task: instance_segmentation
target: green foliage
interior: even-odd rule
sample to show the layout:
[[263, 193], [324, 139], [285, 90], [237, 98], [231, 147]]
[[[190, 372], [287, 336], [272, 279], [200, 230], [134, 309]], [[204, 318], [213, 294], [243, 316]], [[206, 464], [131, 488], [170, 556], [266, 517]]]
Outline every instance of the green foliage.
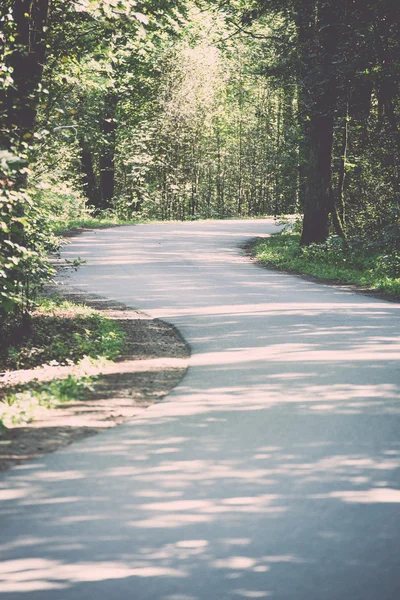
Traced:
[[30, 308], [33, 298], [45, 281], [49, 280], [54, 273], [46, 257], [45, 253], [56, 248], [58, 243], [51, 233], [48, 220], [44, 214], [40, 212], [30, 197], [24, 190], [18, 189], [18, 179], [26, 175], [25, 160], [3, 149], [0, 153], [0, 331], [9, 314], [16, 316], [25, 312]]
[[[41, 287], [53, 274], [45, 255], [58, 247], [54, 233], [74, 227], [173, 219], [244, 217], [304, 211], [311, 226], [306, 243], [340, 231], [340, 222], [347, 228], [349, 250], [331, 236], [324, 247], [295, 250], [292, 259], [318, 263], [321, 269], [359, 269], [359, 262], [366, 261], [366, 271], [375, 269], [375, 284], [392, 288], [399, 275], [400, 230], [399, 225], [400, 172], [399, 158], [400, 80], [396, 58], [399, 54], [399, 3], [380, 0], [369, 6], [359, 0], [345, 5], [326, 2], [231, 0], [217, 3], [163, 0], [83, 0], [78, 3], [59, 0], [43, 1], [26, 0], [27, 13], [20, 14], [22, 4], [7, 0], [0, 11], [2, 33], [0, 49], [0, 333], [4, 339], [27, 325], [26, 318]], [[339, 219], [328, 219], [335, 205]], [[324, 134], [321, 128], [329, 119], [330, 125]]]
[[66, 378], [60, 379], [54, 379], [49, 382], [42, 382], [40, 383], [36, 380], [25, 385], [18, 386], [12, 391], [8, 392], [0, 403], [0, 428], [9, 428], [18, 425], [29, 423], [37, 417], [43, 409], [51, 409], [56, 408], [63, 403], [79, 400], [84, 398], [88, 391], [94, 391], [94, 386], [97, 380], [97, 376], [78, 376], [69, 374]]
[[17, 337], [15, 328], [10, 327], [6, 330], [0, 356], [0, 369], [30, 368], [44, 364], [71, 364], [76, 363], [84, 357], [96, 358], [115, 359], [121, 351], [124, 343], [125, 335], [116, 322], [103, 316], [98, 312], [83, 305], [77, 305], [70, 302], [55, 298], [49, 299], [43, 298], [33, 315], [28, 329], [24, 334], [17, 330]]
[[126, 335], [116, 322], [103, 316], [96, 311], [84, 305], [79, 305], [57, 297], [43, 297], [40, 302], [29, 323], [29, 328], [21, 336], [21, 329], [8, 327], [1, 350], [0, 361], [0, 369], [14, 369], [31, 368], [42, 365], [59, 366], [65, 365], [73, 368], [73, 372], [66, 377], [45, 382], [34, 381], [28, 384], [20, 385], [6, 391], [0, 405], [0, 426], [9, 427], [29, 422], [40, 415], [40, 411], [44, 409], [56, 408], [60, 403], [82, 399], [92, 390], [99, 376], [88, 373], [99, 370], [104, 361], [115, 359], [122, 351]]
[[[122, 217], [139, 215], [146, 218], [176, 219], [218, 218], [259, 215], [294, 210], [296, 203], [297, 159], [295, 144], [297, 129], [292, 96], [281, 88], [275, 90], [254, 65], [259, 58], [250, 38], [243, 36], [235, 37], [235, 29], [226, 23], [223, 15], [197, 11], [192, 7], [179, 39], [173, 44], [163, 45], [147, 55], [147, 60], [157, 64], [158, 87], [154, 89], [146, 79], [148, 97], [138, 96], [136, 102], [125, 102], [123, 119], [128, 125], [118, 133], [118, 150], [116, 156], [117, 195], [115, 206]], [[287, 154], [280, 152], [285, 142]], [[139, 115], [136, 107], [141, 106]], [[288, 148], [289, 139], [293, 146]]]
[[54, 232], [59, 235], [76, 230], [88, 228], [102, 228], [120, 225], [129, 225], [149, 222], [146, 219], [137, 217], [129, 219], [124, 219], [119, 217], [116, 211], [112, 210], [102, 211], [96, 216], [90, 216], [90, 213], [86, 213], [80, 218], [70, 218], [63, 220], [57, 220], [54, 224]]
[[324, 244], [311, 244], [307, 246], [299, 246], [299, 234], [278, 234], [258, 242], [253, 249], [254, 255], [260, 263], [295, 273], [310, 275], [319, 278], [340, 283], [361, 285], [367, 288], [381, 290], [391, 297], [400, 298], [400, 262], [398, 253], [384, 254], [374, 249], [365, 250], [364, 246], [355, 241], [346, 246], [341, 238], [335, 235], [330, 236]]
[[51, 232], [56, 230], [59, 223], [74, 219], [79, 219], [90, 214], [82, 188], [77, 155], [79, 151], [72, 139], [70, 144], [56, 134], [53, 140], [42, 144], [32, 153], [28, 191], [37, 212], [41, 214]]
[[2, 337], [11, 330], [24, 326], [35, 297], [42, 286], [54, 274], [45, 255], [57, 247], [58, 242], [53, 233], [72, 221], [82, 221], [92, 214], [87, 208], [84, 193], [94, 208], [107, 208], [114, 188], [112, 169], [117, 114], [109, 112], [110, 98], [115, 98], [117, 89], [121, 100], [131, 95], [133, 84], [137, 90], [143, 81], [136, 83], [135, 63], [140, 63], [139, 55], [152, 46], [146, 39], [146, 28], [160, 39], [164, 31], [182, 18], [179, 12], [183, 3], [166, 0], [148, 0], [139, 6], [134, 0], [78, 3], [54, 0], [49, 12], [50, 2], [29, 0], [23, 3], [6, 0], [0, 11], [1, 32], [0, 57], [0, 332]]

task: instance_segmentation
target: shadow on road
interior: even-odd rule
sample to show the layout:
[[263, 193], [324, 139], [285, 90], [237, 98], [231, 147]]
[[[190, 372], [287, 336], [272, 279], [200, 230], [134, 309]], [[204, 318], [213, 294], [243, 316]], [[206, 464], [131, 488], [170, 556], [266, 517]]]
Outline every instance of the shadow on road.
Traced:
[[[121, 227], [119, 241], [102, 234], [105, 255], [92, 259], [92, 270], [85, 273], [88, 287], [96, 280], [96, 292], [104, 294], [113, 269], [113, 294], [179, 326], [194, 348], [191, 368], [179, 387], [168, 398], [117, 430], [105, 433], [38, 462], [15, 469], [3, 482], [2, 537], [1, 589], [6, 598], [30, 600], [104, 598], [146, 600], [216, 600], [250, 598], [288, 600], [394, 600], [400, 593], [398, 558], [400, 485], [399, 396], [398, 306], [251, 267], [231, 249], [213, 251], [214, 233], [200, 233], [205, 257], [189, 256], [185, 274], [184, 241], [159, 251], [156, 234], [147, 233], [146, 247], [126, 257], [130, 242]], [[134, 293], [126, 288], [128, 279], [135, 287]], [[89, 237], [79, 246], [91, 248]], [[134, 263], [144, 269], [130, 270]]]

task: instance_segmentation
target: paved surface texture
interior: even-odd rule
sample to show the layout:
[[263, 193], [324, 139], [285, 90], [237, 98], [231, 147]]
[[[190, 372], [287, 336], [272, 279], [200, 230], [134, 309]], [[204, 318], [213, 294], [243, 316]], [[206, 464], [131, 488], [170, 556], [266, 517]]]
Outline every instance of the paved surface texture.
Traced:
[[37, 600], [216, 600], [250, 598], [284, 600], [397, 600], [400, 596], [399, 541], [400, 474], [399, 397], [399, 305], [319, 285], [252, 265], [236, 248], [240, 241], [275, 230], [272, 221], [226, 221], [125, 227], [86, 233], [72, 241], [63, 254], [68, 258], [79, 256], [88, 263], [72, 276], [72, 283], [85, 291], [116, 299], [176, 325], [192, 347], [191, 369], [173, 393], [132, 422], [10, 471], [1, 478], [0, 554], [1, 598]]

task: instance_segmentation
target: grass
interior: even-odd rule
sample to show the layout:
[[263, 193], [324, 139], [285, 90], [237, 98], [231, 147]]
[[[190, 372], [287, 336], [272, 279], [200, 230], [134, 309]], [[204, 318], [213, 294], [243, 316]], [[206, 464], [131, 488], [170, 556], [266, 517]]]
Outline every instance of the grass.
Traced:
[[[60, 221], [55, 221], [53, 225], [53, 230], [56, 235], [62, 235], [68, 232], [85, 228], [102, 228], [120, 225], [134, 225], [152, 223], [172, 223], [177, 222], [181, 223], [182, 221], [173, 219], [165, 221], [141, 217], [129, 219], [121, 219], [114, 215], [110, 216], [101, 216], [93, 217], [88, 216], [83, 218]], [[201, 216], [193, 218], [189, 218], [186, 222], [195, 221], [211, 221], [216, 219], [237, 220], [255, 220], [268, 218], [268, 215], [261, 215], [257, 216], [245, 216], [211, 217]]]
[[73, 219], [65, 221], [55, 221], [53, 228], [55, 234], [62, 235], [72, 230], [78, 230], [82, 228], [102, 228], [120, 225], [128, 225], [137, 224], [141, 222], [145, 222], [144, 220], [136, 219], [126, 220], [115, 217], [87, 217], [79, 219]]
[[0, 405], [0, 428], [9, 428], [14, 426], [28, 423], [35, 419], [43, 409], [52, 409], [57, 407], [63, 403], [79, 400], [85, 397], [88, 390], [93, 391], [98, 376], [89, 375], [79, 376], [75, 374], [70, 374], [66, 378], [58, 379], [54, 379], [49, 382], [43, 382], [41, 383], [36, 380], [24, 385], [16, 386], [5, 395]]
[[325, 244], [316, 244], [306, 247], [299, 247], [300, 236], [296, 234], [281, 233], [256, 242], [252, 249], [253, 256], [263, 265], [270, 266], [289, 272], [309, 275], [325, 281], [362, 286], [367, 289], [379, 290], [392, 299], [400, 299], [400, 256], [396, 251], [386, 252], [356, 246], [351, 244], [348, 249], [344, 248], [340, 239], [332, 235]]
[[56, 297], [40, 299], [37, 307], [23, 332], [11, 330], [7, 333], [5, 343], [0, 352], [0, 370], [31, 368], [46, 364], [75, 364], [84, 357], [96, 358], [100, 357], [111, 360], [115, 359], [121, 351], [124, 341], [125, 335], [116, 322], [103, 316], [98, 312], [86, 306], [73, 303]]
[[3, 390], [2, 399], [0, 403], [0, 427], [8, 427], [32, 421], [40, 410], [54, 408], [62, 402], [78, 400], [96, 383], [97, 376], [90, 375], [88, 371], [98, 370], [105, 361], [115, 359], [122, 351], [125, 340], [125, 333], [114, 320], [105, 317], [91, 308], [56, 297], [39, 299], [37, 308], [23, 331], [19, 328], [8, 331], [0, 352], [0, 370], [24, 369], [47, 365], [65, 365], [71, 367], [71, 371], [66, 377], [45, 382], [35, 380], [23, 385]]

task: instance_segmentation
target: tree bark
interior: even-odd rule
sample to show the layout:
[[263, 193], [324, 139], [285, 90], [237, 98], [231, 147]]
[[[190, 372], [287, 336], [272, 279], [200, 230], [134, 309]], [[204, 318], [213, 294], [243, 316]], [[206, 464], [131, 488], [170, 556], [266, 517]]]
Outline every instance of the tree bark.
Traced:
[[115, 135], [116, 127], [115, 116], [117, 104], [117, 96], [113, 90], [107, 94], [105, 101], [106, 111], [102, 126], [102, 130], [104, 135], [105, 141], [102, 154], [99, 161], [100, 171], [100, 205], [97, 207], [104, 209], [110, 207], [114, 195], [115, 183], [115, 168], [114, 164], [115, 154]]
[[[374, 25], [374, 37], [377, 60], [380, 67], [380, 72], [377, 83], [378, 90], [378, 100], [380, 108], [381, 125], [385, 117], [389, 126], [394, 146], [392, 157], [391, 179], [396, 200], [399, 202], [400, 196], [400, 182], [399, 178], [400, 158], [400, 130], [395, 108], [394, 100], [398, 94], [398, 85], [397, 68], [389, 47], [389, 36], [392, 22], [390, 12], [384, 16], [382, 15], [376, 21]], [[398, 6], [396, 9], [398, 18], [400, 14]]]
[[100, 192], [97, 185], [94, 170], [92, 153], [86, 149], [82, 140], [80, 140], [80, 157], [82, 173], [82, 182], [84, 191], [90, 205], [96, 208], [99, 208], [100, 202]]
[[324, 242], [328, 236], [328, 216], [330, 211], [332, 188], [332, 170], [331, 166], [333, 141], [333, 115], [316, 115], [311, 119], [309, 143], [309, 159], [307, 172], [303, 227], [301, 239], [301, 245]]
[[315, 8], [316, 4], [315, 0], [300, 0], [295, 12], [295, 19], [297, 34], [297, 40], [299, 51], [299, 60], [297, 66], [297, 116], [299, 128], [298, 163], [298, 200], [300, 208], [304, 211], [306, 191], [306, 184], [309, 144], [309, 101], [308, 84], [307, 80], [312, 67], [310, 59], [311, 51], [310, 45], [314, 43]]
[[322, 0], [318, 4], [318, 21], [316, 29], [317, 57], [317, 63], [310, 78], [310, 93], [309, 124], [306, 141], [308, 148], [308, 163], [306, 171], [303, 228], [300, 244], [305, 245], [324, 242], [329, 235], [328, 221], [332, 200], [332, 157], [334, 134], [334, 114], [336, 106], [338, 93], [334, 61], [337, 44], [338, 30], [338, 17], [334, 3], [327, 0]]
[[345, 203], [344, 190], [346, 175], [346, 169], [347, 151], [349, 130], [348, 115], [347, 111], [343, 132], [343, 138], [341, 150], [340, 163], [339, 173], [338, 190], [337, 195], [338, 201], [337, 203], [339, 215], [343, 225], [345, 221]]
[[7, 90], [7, 122], [8, 130], [14, 134], [10, 141], [11, 146], [15, 140], [29, 139], [32, 134], [36, 118], [38, 95], [38, 87], [42, 77], [46, 50], [46, 29], [50, 4], [50, 0], [15, 0], [13, 8], [13, 16], [15, 24], [15, 40], [12, 45], [12, 51], [9, 58], [9, 64], [13, 69], [13, 85]]

